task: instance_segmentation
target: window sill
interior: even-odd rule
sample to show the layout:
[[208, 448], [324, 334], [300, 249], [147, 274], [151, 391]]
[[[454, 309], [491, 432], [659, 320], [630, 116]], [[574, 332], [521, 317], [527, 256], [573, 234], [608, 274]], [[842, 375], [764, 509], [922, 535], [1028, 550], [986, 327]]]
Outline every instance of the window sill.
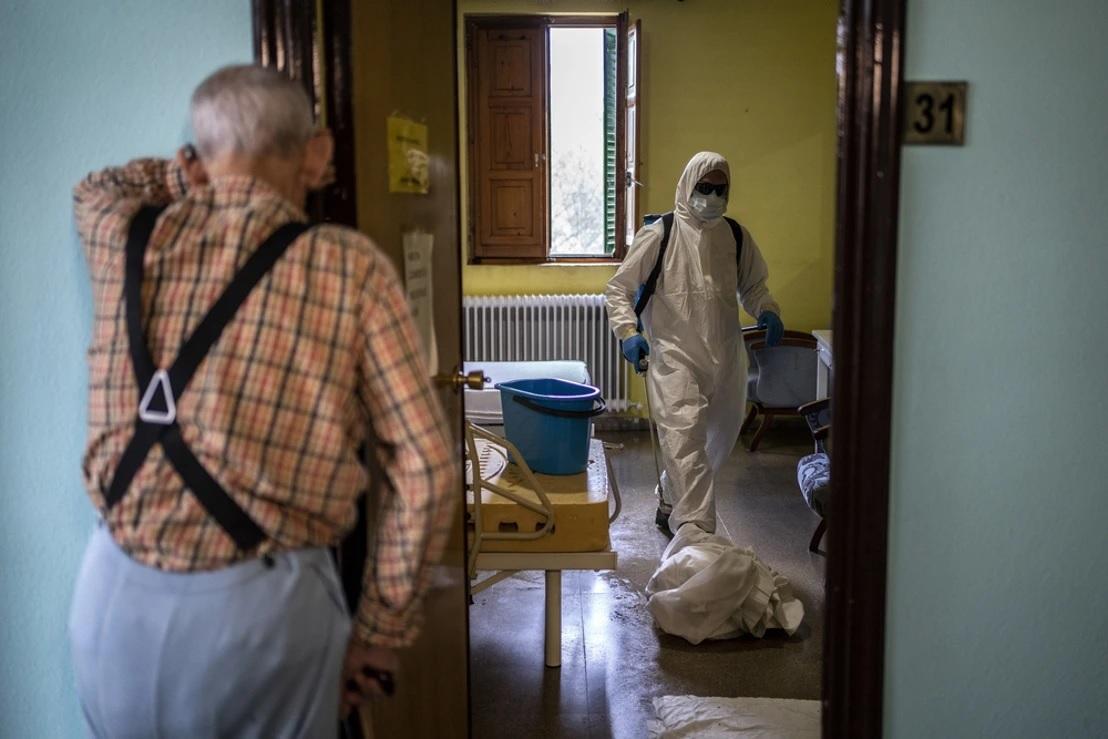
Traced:
[[565, 259], [549, 260], [539, 264], [539, 266], [548, 267], [582, 267], [619, 265], [621, 260], [614, 258], [567, 258]]
[[621, 265], [622, 260], [613, 258], [582, 258], [578, 259], [569, 258], [553, 260], [500, 259], [472, 259], [468, 261], [468, 266], [530, 266], [544, 268], [573, 267], [608, 267]]

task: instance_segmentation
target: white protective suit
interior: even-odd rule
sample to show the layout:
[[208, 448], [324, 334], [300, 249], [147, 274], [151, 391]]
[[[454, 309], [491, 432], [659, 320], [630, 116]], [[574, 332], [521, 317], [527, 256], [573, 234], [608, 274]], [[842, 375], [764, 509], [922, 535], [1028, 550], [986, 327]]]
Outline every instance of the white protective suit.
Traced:
[[739, 548], [723, 536], [708, 534], [693, 526], [687, 526], [678, 531], [662, 555], [661, 564], [647, 585], [647, 608], [662, 631], [682, 637], [695, 645], [707, 639], [725, 639], [747, 634], [761, 639], [768, 629], [782, 629], [791, 636], [799, 627], [804, 617], [804, 605], [793, 595], [789, 581], [760, 560], [750, 548]]
[[[690, 160], [678, 183], [675, 201], [675, 217], [656, 289], [643, 314], [643, 322], [651, 350], [647, 383], [664, 466], [661, 483], [663, 501], [673, 506], [668, 525], [673, 532], [690, 521], [709, 533], [716, 531], [715, 494], [716, 474], [733, 449], [741, 425], [746, 398], [747, 360], [739, 322], [738, 301], [755, 318], [767, 310], [781, 314], [766, 285], [769, 270], [751, 234], [745, 228], [741, 258], [736, 266], [736, 245], [730, 227], [722, 218], [701, 222], [688, 205], [697, 181], [713, 170], [723, 171], [730, 183], [729, 163], [719, 154], [701, 151]], [[655, 264], [664, 230], [660, 219], [638, 232], [625, 259], [607, 286], [606, 297], [610, 326], [621, 341], [636, 333], [635, 295]]]

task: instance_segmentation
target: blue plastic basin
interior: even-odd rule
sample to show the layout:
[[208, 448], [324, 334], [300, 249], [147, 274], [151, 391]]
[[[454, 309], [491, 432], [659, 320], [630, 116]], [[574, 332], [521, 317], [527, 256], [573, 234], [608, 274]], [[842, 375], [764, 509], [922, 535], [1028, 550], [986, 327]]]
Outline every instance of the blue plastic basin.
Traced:
[[515, 445], [534, 472], [555, 475], [577, 474], [585, 470], [588, 459], [591, 419], [605, 411], [605, 404], [598, 389], [593, 386], [551, 378], [515, 380], [495, 385], [500, 392], [506, 438]]

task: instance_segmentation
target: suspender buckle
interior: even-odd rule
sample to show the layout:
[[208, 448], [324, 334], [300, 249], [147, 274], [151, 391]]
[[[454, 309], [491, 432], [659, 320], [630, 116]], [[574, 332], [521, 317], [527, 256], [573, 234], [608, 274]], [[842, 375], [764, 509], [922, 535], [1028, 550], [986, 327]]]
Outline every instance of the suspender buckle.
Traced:
[[[169, 378], [168, 372], [164, 369], [159, 369], [154, 374], [139, 404], [138, 415], [143, 422], [162, 425], [172, 425], [176, 419], [176, 406]], [[155, 397], [159, 386], [165, 399], [165, 410], [152, 410], [150, 406]]]

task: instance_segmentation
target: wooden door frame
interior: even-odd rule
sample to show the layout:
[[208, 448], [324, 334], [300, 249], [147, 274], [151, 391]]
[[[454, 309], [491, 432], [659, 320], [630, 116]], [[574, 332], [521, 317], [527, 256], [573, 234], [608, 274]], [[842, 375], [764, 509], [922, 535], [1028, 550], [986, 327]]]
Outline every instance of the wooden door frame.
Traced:
[[823, 735], [829, 737], [876, 737], [882, 734], [890, 445], [901, 131], [900, 98], [903, 85], [903, 49], [906, 0], [843, 0], [839, 23], [838, 184], [833, 325], [834, 356], [833, 491], [830, 504], [826, 577], [823, 688]]
[[328, 221], [356, 227], [356, 198], [351, 39], [351, 6], [349, 0], [321, 0], [317, 3], [300, 0], [251, 0], [254, 59], [260, 64], [275, 67], [293, 78], [304, 82], [317, 121], [324, 121], [334, 137], [335, 182], [312, 196], [309, 203], [309, 214], [315, 221]]
[[[907, 0], [842, 0], [839, 23], [838, 178], [833, 328], [835, 348], [833, 486], [829, 518], [822, 702], [824, 737], [874, 737], [882, 734], [890, 442], [895, 294], [905, 16]], [[337, 184], [317, 204], [319, 218], [355, 225], [354, 136], [351, 85], [350, 1], [326, 0], [322, 3], [323, 34], [316, 34], [316, 15], [296, 0], [253, 0], [255, 58], [305, 80], [315, 102], [323, 105], [336, 141]]]

